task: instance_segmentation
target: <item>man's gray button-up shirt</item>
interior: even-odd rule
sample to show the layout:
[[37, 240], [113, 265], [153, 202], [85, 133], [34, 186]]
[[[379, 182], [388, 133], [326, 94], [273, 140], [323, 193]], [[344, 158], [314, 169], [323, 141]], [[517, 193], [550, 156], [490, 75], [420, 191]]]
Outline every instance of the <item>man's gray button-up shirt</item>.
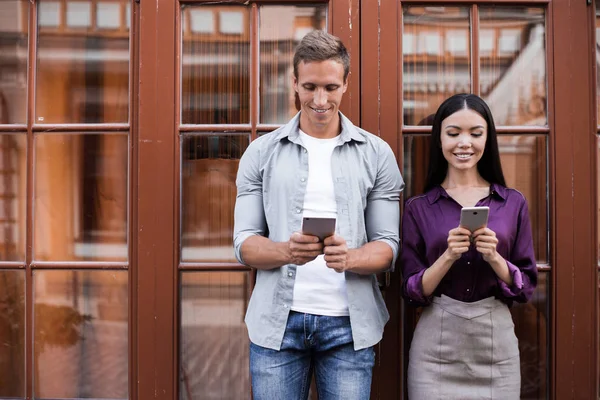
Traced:
[[[393, 252], [392, 268], [398, 255], [399, 241], [399, 198], [404, 185], [394, 154], [388, 144], [380, 138], [355, 126], [340, 112], [342, 141], [333, 152], [331, 161], [335, 195], [338, 211], [336, 232], [346, 240], [349, 248], [358, 248], [371, 241], [381, 241], [388, 244]], [[236, 258], [242, 263], [241, 246], [245, 239], [253, 235], [263, 235], [276, 242], [288, 241], [292, 233], [301, 229], [303, 207], [306, 185], [302, 183], [308, 175], [308, 156], [299, 139], [299, 112], [288, 124], [252, 142], [240, 160], [236, 183], [238, 192], [235, 208], [234, 245]], [[260, 346], [279, 351], [292, 301], [296, 265], [291, 264], [270, 270], [258, 270], [255, 287], [250, 300], [245, 320], [251, 341]], [[364, 275], [345, 272], [349, 311], [355, 350], [366, 348], [379, 342], [389, 316], [374, 274]]]

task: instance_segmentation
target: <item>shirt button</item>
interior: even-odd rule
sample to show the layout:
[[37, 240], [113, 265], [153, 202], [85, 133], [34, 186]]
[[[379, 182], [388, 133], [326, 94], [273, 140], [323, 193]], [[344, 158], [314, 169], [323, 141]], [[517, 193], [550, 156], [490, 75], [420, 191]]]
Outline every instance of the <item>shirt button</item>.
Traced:
[[291, 277], [293, 276], [293, 273], [292, 272], [288, 272], [288, 276]]
[[470, 261], [469, 262], [468, 260], [467, 265], [470, 265]]
[[470, 292], [470, 289], [465, 290], [468, 292]]
[[305, 178], [301, 178], [301, 182], [305, 182]]
[[300, 213], [301, 211], [301, 209], [297, 208], [296, 211], [296, 213]]
[[287, 309], [288, 307], [288, 305], [287, 304], [283, 304], [283, 307]]
[[304, 153], [307, 153], [307, 149], [304, 149]]

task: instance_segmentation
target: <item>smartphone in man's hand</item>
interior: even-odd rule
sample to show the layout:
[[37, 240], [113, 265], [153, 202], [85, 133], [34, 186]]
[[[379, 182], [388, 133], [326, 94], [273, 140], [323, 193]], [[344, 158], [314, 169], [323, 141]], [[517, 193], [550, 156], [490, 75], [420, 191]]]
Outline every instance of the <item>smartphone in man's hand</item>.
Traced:
[[307, 235], [318, 236], [321, 242], [326, 238], [335, 234], [335, 229], [336, 219], [334, 218], [308, 217], [304, 217], [302, 225], [302, 233]]

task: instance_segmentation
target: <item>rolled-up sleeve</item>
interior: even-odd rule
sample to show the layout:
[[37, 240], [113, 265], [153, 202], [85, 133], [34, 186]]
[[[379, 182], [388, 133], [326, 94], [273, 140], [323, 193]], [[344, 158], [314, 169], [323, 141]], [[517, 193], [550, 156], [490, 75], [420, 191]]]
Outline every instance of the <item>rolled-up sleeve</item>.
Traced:
[[402, 249], [400, 259], [401, 268], [403, 280], [402, 287], [402, 293], [404, 298], [413, 306], [424, 306], [430, 304], [432, 298], [424, 296], [422, 281], [423, 275], [429, 266], [426, 259], [424, 259], [425, 249], [425, 243], [421, 234], [421, 230], [414, 216], [411, 206], [411, 202], [406, 203], [402, 220]]
[[380, 141], [379, 148], [377, 174], [374, 185], [367, 198], [367, 206], [365, 212], [365, 221], [367, 237], [369, 242], [376, 241], [381, 241], [386, 243], [391, 247], [393, 254], [393, 258], [389, 269], [393, 269], [398, 255], [399, 247], [400, 211], [399, 206], [400, 194], [405, 186], [395, 158], [391, 149], [387, 143]]
[[243, 155], [240, 161], [236, 180], [237, 192], [234, 214], [234, 233], [233, 237], [235, 256], [240, 263], [245, 264], [241, 252], [242, 243], [249, 237], [255, 235], [259, 235], [266, 236], [267, 228], [263, 204], [262, 176], [260, 170], [260, 153], [259, 140], [251, 143]]
[[503, 281], [498, 278], [498, 282], [502, 296], [509, 300], [523, 303], [528, 301], [531, 297], [537, 285], [537, 267], [535, 259], [531, 227], [527, 203], [524, 198], [519, 212], [518, 219], [517, 230], [511, 252], [507, 260], [509, 271], [513, 279], [512, 285], [508, 285]]

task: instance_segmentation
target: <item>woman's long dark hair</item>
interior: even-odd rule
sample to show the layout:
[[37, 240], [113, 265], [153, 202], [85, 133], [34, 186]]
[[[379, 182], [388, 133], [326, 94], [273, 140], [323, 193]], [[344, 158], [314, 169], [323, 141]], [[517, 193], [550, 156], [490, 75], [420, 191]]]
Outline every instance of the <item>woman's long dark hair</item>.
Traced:
[[425, 186], [425, 192], [442, 183], [446, 177], [448, 169], [448, 163], [443, 154], [441, 146], [441, 131], [442, 121], [454, 113], [463, 109], [468, 109], [476, 112], [484, 118], [487, 124], [487, 137], [484, 151], [482, 157], [477, 164], [478, 173], [488, 182], [506, 186], [501, 165], [496, 132], [494, 121], [490, 110], [486, 103], [479, 97], [473, 94], [463, 94], [454, 95], [445, 100], [439, 107], [435, 115], [432, 126], [432, 134], [430, 146], [430, 161]]

